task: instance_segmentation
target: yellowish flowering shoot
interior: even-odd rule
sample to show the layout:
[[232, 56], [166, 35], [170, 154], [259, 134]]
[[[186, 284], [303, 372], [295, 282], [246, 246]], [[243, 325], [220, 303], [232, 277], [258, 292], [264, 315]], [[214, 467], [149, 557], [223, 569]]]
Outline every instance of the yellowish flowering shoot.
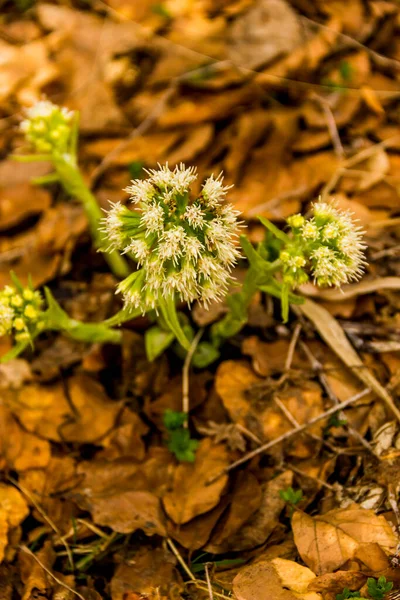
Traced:
[[45, 321], [43, 309], [43, 300], [39, 292], [33, 290], [31, 286], [25, 287], [19, 286], [6, 286], [0, 293], [0, 336], [5, 335], [12, 335], [16, 342], [27, 342], [32, 341], [37, 334], [45, 328]]
[[318, 202], [312, 205], [310, 215], [306, 218], [300, 214], [293, 215], [286, 220], [290, 229], [290, 234], [280, 253], [280, 259], [283, 265], [283, 280], [292, 287], [307, 282], [310, 276], [316, 284], [323, 287], [328, 286], [339, 286], [359, 279], [362, 275], [366, 263], [364, 253], [366, 246], [363, 242], [363, 230], [352, 217], [352, 213], [338, 208], [334, 203]]

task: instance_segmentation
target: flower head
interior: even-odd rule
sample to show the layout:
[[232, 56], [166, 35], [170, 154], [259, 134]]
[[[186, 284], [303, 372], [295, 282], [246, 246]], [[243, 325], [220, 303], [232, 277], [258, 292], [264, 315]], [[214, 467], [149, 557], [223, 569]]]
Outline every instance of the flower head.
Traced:
[[130, 210], [119, 203], [114, 204], [104, 220], [104, 228], [111, 247], [130, 254], [141, 268], [121, 282], [117, 291], [123, 294], [126, 305], [146, 310], [156, 307], [162, 297], [172, 295], [182, 301], [191, 302], [197, 299], [206, 304], [225, 295], [231, 279], [230, 273], [240, 255], [236, 242], [239, 212], [228, 204], [221, 204], [228, 188], [223, 186], [222, 173], [216, 179], [212, 176], [205, 181], [201, 194], [196, 199], [190, 196], [190, 186], [196, 179], [196, 170], [180, 164], [172, 170], [167, 165], [147, 171], [149, 177], [145, 180], [136, 180], [125, 190], [130, 194], [134, 209]]
[[311, 215], [306, 219], [301, 215], [294, 215], [287, 220], [291, 233], [291, 240], [281, 252], [280, 257], [283, 264], [284, 280], [292, 286], [305, 282], [310, 274], [318, 285], [322, 286], [341, 285], [359, 279], [362, 275], [365, 262], [364, 252], [365, 246], [362, 240], [363, 232], [353, 219], [351, 212], [340, 210], [334, 203], [318, 202], [312, 205]]
[[28, 142], [34, 147], [37, 152], [44, 153], [51, 153], [55, 151], [62, 153], [67, 152], [71, 138], [72, 130], [72, 121], [75, 113], [65, 108], [61, 108], [47, 100], [42, 100], [26, 110], [26, 119], [21, 122], [20, 127], [21, 131], [23, 131]]
[[20, 284], [18, 288], [10, 286], [6, 286], [0, 293], [0, 336], [9, 334], [13, 335], [17, 342], [31, 340], [44, 326], [44, 318], [42, 309], [43, 301], [39, 292], [35, 291], [30, 287], [23, 288]]

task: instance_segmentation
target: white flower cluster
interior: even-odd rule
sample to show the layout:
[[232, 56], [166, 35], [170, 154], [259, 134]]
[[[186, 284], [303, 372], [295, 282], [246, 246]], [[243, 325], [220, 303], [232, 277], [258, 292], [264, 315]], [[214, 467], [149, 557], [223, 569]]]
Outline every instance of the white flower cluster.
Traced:
[[148, 179], [132, 181], [132, 185], [126, 189], [135, 207], [133, 211], [118, 203], [114, 204], [104, 221], [104, 230], [110, 243], [110, 247], [130, 254], [141, 268], [121, 282], [117, 290], [123, 294], [125, 304], [145, 311], [157, 307], [160, 298], [172, 295], [185, 302], [191, 302], [197, 299], [206, 305], [211, 301], [219, 299], [226, 294], [231, 277], [230, 273], [240, 255], [236, 240], [241, 223], [237, 222], [239, 213], [229, 204], [222, 204], [229, 187], [224, 185], [222, 176], [208, 178], [202, 187], [202, 191], [196, 199], [190, 198], [190, 186], [197, 179], [196, 168], [186, 168], [182, 163], [172, 171], [167, 165], [147, 171]]
[[40, 294], [29, 287], [17, 289], [7, 285], [0, 293], [0, 336], [9, 334], [13, 334], [17, 342], [31, 339], [36, 333], [44, 328], [43, 313], [41, 309], [42, 305], [42, 298]]
[[20, 127], [29, 143], [34, 147], [37, 152], [44, 153], [50, 153], [55, 150], [62, 153], [67, 151], [71, 135], [71, 124], [75, 113], [64, 108], [61, 108], [47, 100], [43, 100], [38, 102], [30, 108], [26, 110], [26, 119], [21, 122]]
[[367, 246], [362, 242], [363, 232], [362, 228], [356, 225], [351, 212], [341, 210], [334, 204], [322, 202], [313, 203], [310, 217], [306, 219], [300, 214], [294, 215], [287, 220], [291, 230], [291, 241], [281, 252], [280, 257], [284, 266], [284, 279], [288, 284], [296, 285], [307, 281], [309, 272], [318, 286], [338, 286], [358, 279], [362, 276], [365, 263], [364, 250]]

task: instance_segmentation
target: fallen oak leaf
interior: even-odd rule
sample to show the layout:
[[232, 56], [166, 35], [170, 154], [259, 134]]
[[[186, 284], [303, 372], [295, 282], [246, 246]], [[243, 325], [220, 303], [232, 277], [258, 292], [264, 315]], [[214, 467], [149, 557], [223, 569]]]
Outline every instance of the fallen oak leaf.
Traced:
[[296, 546], [302, 559], [308, 567], [318, 574], [322, 574], [336, 570], [354, 557], [360, 545], [372, 542], [378, 543], [386, 553], [393, 553], [397, 547], [398, 539], [390, 525], [383, 516], [377, 516], [373, 511], [364, 509], [354, 503], [350, 507], [332, 510], [322, 515], [312, 517], [302, 512], [296, 511], [291, 522]]

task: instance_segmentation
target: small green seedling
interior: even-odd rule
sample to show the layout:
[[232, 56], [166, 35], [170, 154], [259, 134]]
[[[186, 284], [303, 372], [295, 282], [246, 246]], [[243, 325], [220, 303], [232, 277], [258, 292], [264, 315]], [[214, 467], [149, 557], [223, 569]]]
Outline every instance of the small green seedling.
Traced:
[[387, 582], [385, 576], [381, 576], [377, 579], [373, 578], [368, 578], [367, 583], [368, 590], [368, 594], [375, 600], [383, 600], [388, 592], [393, 588], [393, 582]]
[[187, 421], [188, 417], [186, 413], [167, 409], [164, 414], [163, 418], [164, 424], [168, 431], [167, 447], [175, 456], [180, 462], [194, 462], [195, 458], [195, 452], [199, 443], [197, 440], [191, 439], [189, 430], [184, 426]]
[[303, 493], [301, 489], [295, 491], [292, 487], [288, 487], [284, 490], [279, 490], [279, 494], [282, 500], [283, 500], [287, 503], [294, 506], [298, 504], [302, 499], [303, 497]]
[[353, 592], [348, 589], [349, 588], [344, 588], [343, 592], [339, 594], [336, 595], [336, 600], [347, 600], [350, 598], [354, 599], [363, 600], [360, 596], [358, 591]]
[[[387, 593], [391, 590], [393, 586], [393, 582], [387, 582], [385, 577], [382, 576], [377, 579], [373, 578], [368, 578], [367, 582], [368, 594], [369, 597], [374, 600], [384, 600]], [[351, 591], [347, 588], [344, 588], [343, 592], [336, 595], [336, 600], [347, 600], [351, 598], [358, 600], [364, 600], [361, 596], [359, 591]]]

